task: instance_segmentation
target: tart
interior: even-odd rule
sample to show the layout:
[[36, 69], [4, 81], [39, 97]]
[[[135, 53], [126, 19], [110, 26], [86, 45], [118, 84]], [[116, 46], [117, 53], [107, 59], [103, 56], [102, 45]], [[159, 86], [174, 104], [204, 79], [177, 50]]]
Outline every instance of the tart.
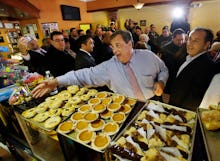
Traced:
[[98, 119], [94, 121], [89, 124], [91, 130], [92, 129], [93, 131], [97, 131], [102, 130], [105, 124], [104, 120], [100, 119]]
[[89, 100], [88, 103], [89, 104], [93, 105], [100, 104], [101, 103], [101, 99], [97, 98], [93, 98]]
[[73, 97], [72, 97], [68, 99], [68, 103], [73, 103], [71, 104], [76, 105], [80, 103], [81, 101], [80, 97], [79, 96], [75, 96]]
[[83, 120], [84, 118], [84, 114], [79, 112], [75, 112], [77, 113], [72, 114], [71, 119], [73, 122], [76, 121]]
[[75, 108], [63, 108], [62, 111], [61, 115], [64, 116], [68, 116], [74, 112]]
[[72, 95], [69, 91], [65, 90], [61, 92], [57, 95], [63, 100], [67, 100], [72, 97]]
[[79, 87], [76, 85], [71, 85], [73, 86], [68, 86], [67, 89], [70, 93], [74, 94], [79, 91]]
[[85, 94], [81, 96], [80, 97], [82, 101], [88, 101], [90, 99], [90, 95], [86, 94]]
[[49, 107], [50, 108], [58, 108], [62, 105], [63, 101], [62, 99], [57, 99], [55, 100], [50, 102]]
[[47, 103], [53, 101], [55, 101], [57, 98], [56, 94], [55, 96], [51, 96], [46, 98], [45, 100]]
[[78, 121], [76, 124], [76, 128], [75, 126], [76, 131], [81, 131], [87, 129], [88, 129], [89, 125], [90, 124], [86, 121], [81, 120], [83, 121]]
[[124, 104], [129, 104], [127, 105], [134, 106], [136, 104], [136, 100], [132, 98], [127, 98], [124, 102]]
[[37, 113], [41, 113], [45, 112], [48, 108], [47, 106], [37, 106], [35, 109], [35, 110]]
[[60, 116], [62, 112], [62, 109], [60, 108], [54, 108], [56, 109], [53, 108], [49, 110], [49, 115], [51, 116], [55, 116], [53, 115], [57, 116]]
[[122, 107], [119, 109], [119, 112], [122, 112], [126, 114], [130, 113], [131, 109], [130, 105], [129, 104], [125, 104], [120, 106]]
[[108, 95], [108, 93], [106, 92], [98, 92], [95, 97], [100, 98], [106, 98]]
[[91, 112], [92, 106], [88, 104], [84, 104], [86, 105], [83, 105], [79, 108], [78, 109], [79, 112], [84, 113], [88, 113], [90, 110]]
[[101, 105], [102, 104], [105, 105], [108, 105], [112, 102], [112, 98], [108, 97], [107, 98], [103, 98], [102, 101]]
[[93, 140], [91, 145], [96, 149], [98, 150], [102, 150], [106, 148], [109, 144], [111, 140], [109, 136], [104, 134], [99, 134], [95, 136], [94, 140]]
[[61, 121], [61, 117], [59, 116], [52, 116], [51, 118], [47, 119], [44, 123], [44, 127], [50, 129], [56, 127]]
[[109, 119], [111, 117], [112, 113], [111, 111], [107, 110], [103, 111], [105, 112], [100, 113], [101, 118], [105, 119]]
[[88, 95], [92, 97], [95, 96], [98, 91], [94, 89], [90, 89], [87, 94]]
[[105, 111], [106, 110], [106, 106], [102, 104], [96, 104], [98, 105], [94, 105], [92, 111], [95, 113], [101, 113]]
[[66, 121], [62, 123], [58, 126], [58, 127], [57, 131], [61, 133], [67, 133], [71, 132], [74, 128], [74, 123], [71, 121]]
[[106, 124], [105, 125], [103, 129], [103, 132], [108, 135], [113, 135], [117, 133], [119, 129], [119, 125], [115, 122], [110, 122]]
[[111, 120], [118, 123], [121, 123], [125, 121], [125, 114], [122, 112], [118, 112], [120, 113], [115, 113], [111, 116]]
[[80, 91], [84, 92], [85, 94], [89, 89], [85, 87], [81, 87], [83, 88], [80, 88]]
[[85, 94], [85, 91], [82, 90], [81, 92], [81, 90], [79, 91], [74, 95], [77, 96], [81, 96]]
[[125, 98], [125, 96], [121, 95], [116, 95], [118, 94], [112, 96], [114, 104], [115, 103], [119, 103], [120, 104], [124, 102]]
[[92, 122], [98, 119], [99, 115], [96, 113], [87, 113], [86, 115], [85, 113], [84, 119], [89, 122]]
[[43, 112], [45, 113], [40, 113], [36, 115], [33, 119], [34, 121], [38, 122], [42, 122], [46, 120], [46, 119], [50, 117], [50, 113], [48, 112]]
[[121, 107], [122, 106], [118, 103], [112, 103], [108, 105], [107, 109], [112, 112], [118, 111]]
[[77, 136], [77, 140], [79, 140], [81, 142], [86, 144], [91, 142], [94, 138], [95, 136], [95, 132], [94, 131], [84, 130], [80, 132], [79, 132]]
[[27, 110], [23, 112], [22, 111], [22, 116], [26, 118], [32, 118], [33, 117], [38, 113], [34, 110], [37, 108], [32, 108]]

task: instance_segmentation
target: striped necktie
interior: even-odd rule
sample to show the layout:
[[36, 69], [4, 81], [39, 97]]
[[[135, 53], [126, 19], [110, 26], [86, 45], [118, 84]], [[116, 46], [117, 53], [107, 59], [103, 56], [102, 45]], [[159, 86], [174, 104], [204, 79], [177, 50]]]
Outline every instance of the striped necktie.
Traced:
[[129, 81], [131, 85], [134, 96], [138, 99], [144, 101], [145, 99], [140, 87], [138, 83], [134, 73], [132, 69], [129, 64], [128, 62], [126, 65], [126, 71], [128, 75]]

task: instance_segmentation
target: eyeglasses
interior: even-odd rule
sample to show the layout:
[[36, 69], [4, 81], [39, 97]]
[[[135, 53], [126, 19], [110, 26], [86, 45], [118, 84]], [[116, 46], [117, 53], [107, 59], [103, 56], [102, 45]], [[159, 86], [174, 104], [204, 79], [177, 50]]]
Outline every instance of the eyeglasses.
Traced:
[[56, 39], [52, 41], [59, 43], [60, 42], [64, 42], [64, 39]]

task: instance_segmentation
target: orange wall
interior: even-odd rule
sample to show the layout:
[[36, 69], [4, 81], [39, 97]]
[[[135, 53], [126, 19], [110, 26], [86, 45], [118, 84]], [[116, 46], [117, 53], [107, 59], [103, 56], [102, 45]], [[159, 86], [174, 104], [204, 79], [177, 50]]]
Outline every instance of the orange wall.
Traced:
[[[87, 13], [87, 7], [85, 2], [82, 2], [78, 0], [36, 0], [29, 0], [29, 2], [36, 6], [39, 10], [40, 8], [40, 19], [38, 19], [40, 26], [41, 28], [41, 23], [54, 22], [58, 22], [59, 31], [63, 29], [66, 30], [72, 28], [70, 27], [74, 27], [79, 28], [79, 24], [82, 23], [91, 23], [91, 13]], [[62, 16], [60, 6], [61, 4], [78, 7], [80, 8], [81, 20], [82, 21], [66, 21], [62, 20]]]

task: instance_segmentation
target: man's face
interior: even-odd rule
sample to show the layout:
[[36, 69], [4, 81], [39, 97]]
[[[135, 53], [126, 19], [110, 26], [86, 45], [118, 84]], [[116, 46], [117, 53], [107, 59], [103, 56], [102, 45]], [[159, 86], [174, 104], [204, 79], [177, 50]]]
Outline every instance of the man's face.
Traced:
[[120, 62], [124, 64], [129, 62], [132, 56], [132, 43], [130, 40], [126, 45], [126, 43], [123, 39], [121, 35], [117, 35], [116, 37], [111, 40], [111, 46], [114, 54]]
[[65, 47], [65, 44], [63, 35], [55, 35], [54, 34], [53, 39], [51, 42], [52, 44], [57, 50], [64, 51]]
[[28, 42], [28, 48], [31, 50], [35, 50], [39, 49], [39, 46], [37, 41], [32, 39], [32, 40]]
[[208, 42], [205, 41], [206, 33], [207, 32], [201, 31], [194, 31], [190, 33], [187, 43], [187, 53], [192, 57], [204, 51], [207, 51], [210, 44], [209, 40]]
[[96, 31], [96, 35], [100, 37], [100, 35], [101, 37], [103, 33], [102, 28], [97, 28]]
[[136, 29], [136, 31], [135, 32], [137, 36], [138, 34], [138, 36], [142, 34], [140, 33], [142, 33], [140, 29]]
[[76, 37], [78, 36], [77, 30], [75, 29], [73, 29], [71, 33], [71, 36]]
[[94, 44], [94, 42], [92, 38], [89, 38], [86, 44], [82, 44], [82, 49], [83, 49], [88, 52], [90, 53], [93, 52]]
[[162, 32], [163, 37], [169, 37], [169, 31], [167, 29], [163, 29]]
[[172, 40], [175, 45], [181, 47], [185, 42], [185, 34], [178, 34], [174, 37], [173, 38]]

